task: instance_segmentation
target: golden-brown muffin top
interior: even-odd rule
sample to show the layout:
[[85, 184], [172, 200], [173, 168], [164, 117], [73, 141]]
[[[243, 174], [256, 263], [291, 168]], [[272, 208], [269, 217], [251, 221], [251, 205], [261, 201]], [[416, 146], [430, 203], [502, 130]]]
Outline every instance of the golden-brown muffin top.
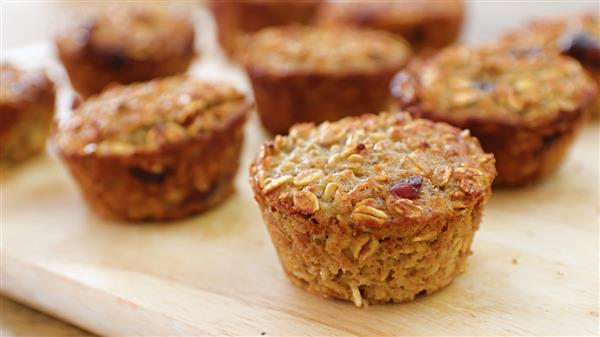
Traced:
[[509, 32], [500, 39], [501, 43], [514, 48], [542, 48], [564, 53], [577, 59], [585, 65], [591, 65], [600, 69], [600, 23], [597, 16], [591, 15], [579, 15], [566, 17], [532, 21], [524, 28]]
[[464, 1], [460, 0], [446, 0], [442, 1], [351, 1], [329, 2], [323, 6], [319, 13], [319, 20], [322, 22], [353, 23], [351, 24], [367, 25], [376, 23], [382, 26], [401, 23], [408, 24], [417, 24], [428, 18], [435, 18], [441, 16], [462, 16], [464, 11]]
[[85, 49], [100, 53], [113, 54], [119, 54], [135, 60], [156, 60], [189, 53], [193, 51], [194, 35], [194, 28], [186, 16], [179, 12], [158, 7], [112, 6], [104, 10], [76, 21], [76, 24], [62, 31], [57, 38], [57, 42], [60, 48], [67, 52], [78, 52]]
[[588, 106], [596, 93], [596, 87], [576, 60], [553, 53], [545, 53], [540, 50], [504, 48], [496, 46], [471, 46], [461, 45], [447, 48], [433, 56], [411, 65], [410, 69], [402, 72], [392, 81], [392, 93], [404, 109], [417, 106], [421, 110], [456, 120], [478, 119], [509, 124], [516, 124], [533, 126], [544, 121], [552, 120], [564, 112], [571, 113]]
[[291, 73], [322, 73], [329, 74], [376, 71], [390, 67], [401, 67], [406, 63], [410, 52], [407, 42], [396, 36], [385, 32], [369, 30], [363, 30], [347, 27], [324, 27], [289, 26], [283, 27], [266, 28], [250, 36], [245, 42], [241, 57], [245, 66], [256, 72], [265, 72], [283, 75]]
[[150, 152], [166, 146], [209, 135], [223, 127], [229, 122], [245, 114], [249, 104], [244, 95], [229, 85], [210, 83], [182, 75], [135, 84], [115, 86], [87, 100], [79, 107], [73, 111], [72, 116], [60, 122], [56, 138], [59, 149], [64, 153], [110, 155], [129, 155], [135, 152]]
[[54, 90], [51, 82], [43, 71], [24, 71], [10, 64], [2, 64], [0, 67], [0, 104], [16, 104], [28, 102], [35, 100], [41, 94], [48, 93], [52, 94]]
[[378, 227], [388, 224], [425, 223], [430, 219], [459, 212], [487, 198], [495, 175], [494, 156], [483, 152], [477, 140], [468, 133], [445, 124], [421, 119], [414, 120], [406, 113], [383, 113], [378, 116], [372, 115], [345, 118], [336, 122], [326, 122], [318, 126], [311, 124], [299, 124], [291, 129], [288, 136], [278, 136], [271, 142], [265, 143], [250, 169], [250, 180], [256, 193], [263, 195], [272, 206], [285, 212], [313, 217], [321, 224], [345, 223], [359, 226]]

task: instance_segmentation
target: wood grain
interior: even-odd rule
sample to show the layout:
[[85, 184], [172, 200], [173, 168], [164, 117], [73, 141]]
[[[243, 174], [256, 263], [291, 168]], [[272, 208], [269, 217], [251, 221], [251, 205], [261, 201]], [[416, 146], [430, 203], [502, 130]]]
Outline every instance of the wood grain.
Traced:
[[[99, 334], [110, 335], [325, 335], [468, 335], [598, 335], [598, 225], [600, 209], [598, 171], [598, 121], [586, 126], [563, 168], [544, 183], [519, 190], [496, 190], [485, 212], [485, 217], [476, 238], [468, 271], [446, 289], [408, 304], [371, 306], [366, 309], [357, 309], [348, 303], [322, 299], [295, 287], [288, 281], [280, 267], [247, 183], [247, 164], [265, 138], [254, 115], [247, 128], [243, 164], [236, 182], [239, 192], [219, 208], [185, 221], [168, 224], [130, 225], [103, 221], [89, 210], [63, 167], [51, 154], [37, 158], [10, 172], [1, 172], [0, 194], [1, 262], [2, 293]], [[248, 85], [239, 68], [226, 63], [214, 47], [214, 39], [209, 35], [198, 41], [209, 52], [191, 71], [197, 75], [228, 81], [248, 91]], [[52, 57], [50, 45], [41, 45], [6, 54], [26, 65], [47, 63], [59, 79], [64, 78]], [[199, 12], [196, 19], [202, 22], [208, 20], [205, 12]]]

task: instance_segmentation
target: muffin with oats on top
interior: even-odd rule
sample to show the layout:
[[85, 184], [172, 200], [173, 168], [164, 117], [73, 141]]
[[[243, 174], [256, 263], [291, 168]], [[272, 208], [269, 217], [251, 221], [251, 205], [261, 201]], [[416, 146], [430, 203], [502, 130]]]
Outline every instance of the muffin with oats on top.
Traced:
[[409, 42], [414, 50], [418, 51], [441, 48], [456, 41], [460, 34], [464, 20], [465, 12], [465, 6], [463, 0], [427, 1], [361, 1], [348, 1], [328, 2], [320, 7], [316, 21], [323, 25], [347, 25], [387, 31], [403, 37]]
[[274, 140], [266, 143], [250, 167], [250, 183], [284, 270], [296, 285], [323, 296], [351, 301], [357, 306], [378, 303], [411, 301], [419, 293], [432, 293], [446, 286], [465, 269], [474, 233], [479, 225], [495, 174], [494, 157], [483, 152], [477, 140], [468, 133], [442, 123], [412, 118], [406, 113], [383, 113], [379, 115], [364, 115], [321, 124], [300, 124], [293, 127], [288, 136], [276, 136]]
[[1, 64], [0, 70], [0, 167], [9, 167], [30, 157], [44, 148], [53, 118], [55, 109], [55, 93], [54, 86], [43, 71], [28, 71], [20, 69], [10, 64]]
[[397, 75], [392, 84], [392, 92], [399, 109], [408, 111], [416, 116], [449, 123], [470, 130], [479, 140], [486, 151], [494, 153], [498, 170], [497, 185], [518, 186], [540, 180], [558, 168], [563, 161], [586, 116], [593, 107], [597, 92], [596, 86], [577, 61], [570, 58], [534, 49], [514, 49], [496, 45], [492, 46], [462, 46], [450, 47], [431, 57], [421, 59]]
[[211, 0], [210, 4], [217, 26], [217, 36], [220, 44], [224, 51], [232, 57], [239, 51], [239, 43], [245, 34], [252, 33], [264, 28], [275, 26], [283, 26], [291, 24], [309, 24], [313, 19], [315, 13], [322, 1], [320, 0], [305, 0], [301, 1], [293, 0]]
[[186, 16], [178, 12], [159, 8], [113, 6], [93, 15], [86, 15], [78, 19], [59, 33], [56, 39], [56, 45], [60, 59], [65, 67], [72, 85], [82, 96], [86, 97], [99, 92], [111, 83], [125, 84], [169, 76], [185, 72], [195, 56], [194, 45], [194, 28]]
[[91, 207], [99, 213], [108, 217], [130, 221], [150, 221], [179, 219], [207, 209], [226, 199], [233, 191], [233, 179], [237, 172], [243, 139], [243, 126], [250, 106], [245, 96], [236, 90], [224, 84], [209, 83], [182, 75], [126, 86], [115, 86], [83, 102], [70, 117], [60, 122], [55, 135], [58, 152], [75, 179]]
[[315, 27], [289, 26], [280, 28], [270, 28], [262, 30], [245, 40], [246, 48], [241, 58], [251, 82], [259, 114], [266, 129], [273, 133], [286, 133], [289, 127], [298, 122], [315, 122], [332, 121], [347, 116], [378, 112], [386, 109], [390, 97], [388, 87], [393, 75], [407, 63], [410, 51], [405, 41], [389, 33], [345, 27]]
[[[531, 21], [526, 27], [505, 33], [500, 39], [500, 43], [512, 48], [528, 48], [532, 49], [536, 48], [543, 49], [547, 52], [555, 52], [572, 57], [579, 61], [592, 77], [595, 81], [597, 85], [600, 85], [600, 23], [597, 15], [588, 15], [590, 14]], [[600, 114], [600, 103], [596, 101], [596, 107], [593, 112], [596, 117]]]

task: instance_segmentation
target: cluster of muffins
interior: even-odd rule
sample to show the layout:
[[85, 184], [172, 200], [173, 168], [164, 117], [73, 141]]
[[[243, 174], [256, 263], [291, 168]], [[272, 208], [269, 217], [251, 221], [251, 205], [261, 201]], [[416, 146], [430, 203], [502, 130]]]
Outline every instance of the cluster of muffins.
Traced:
[[[599, 59], [598, 18], [589, 16], [534, 23], [484, 46], [454, 45], [464, 21], [465, 6], [462, 1], [426, 2], [355, 2], [235, 0], [211, 2], [221, 47], [246, 69], [263, 126], [275, 137], [263, 145], [250, 167], [249, 182], [285, 272], [295, 284], [323, 296], [351, 301], [358, 307], [373, 303], [401, 302], [442, 289], [465, 269], [473, 238], [494, 185], [521, 186], [544, 178], [559, 167], [587, 116], [598, 109], [597, 88]], [[245, 121], [254, 103], [245, 95], [227, 84], [208, 82], [184, 74], [195, 56], [193, 24], [181, 13], [138, 7], [115, 7], [83, 18], [57, 36], [56, 46], [73, 88], [86, 99], [56, 125], [54, 138], [57, 151], [92, 209], [108, 218], [127, 221], [169, 221], [191, 216], [223, 202], [233, 191], [233, 180], [239, 167]], [[0, 142], [3, 164], [19, 161], [42, 148], [52, 120], [55, 89], [44, 74], [23, 72], [9, 65], [1, 67], [2, 89], [0, 104]]]

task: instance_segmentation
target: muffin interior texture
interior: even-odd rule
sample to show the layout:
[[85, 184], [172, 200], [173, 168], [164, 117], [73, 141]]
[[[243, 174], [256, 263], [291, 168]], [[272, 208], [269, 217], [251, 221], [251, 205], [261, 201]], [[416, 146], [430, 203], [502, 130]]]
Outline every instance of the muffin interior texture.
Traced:
[[565, 111], [572, 112], [580, 107], [589, 105], [595, 89], [593, 84], [578, 62], [572, 59], [551, 53], [545, 53], [538, 49], [518, 49], [489, 46], [480, 47], [456, 46], [447, 49], [432, 57], [416, 64], [418, 71], [414, 71], [412, 76], [405, 72], [394, 79], [393, 94], [406, 106], [417, 100], [422, 109], [449, 116], [454, 119], [484, 118], [508, 124], [513, 123], [523, 123], [534, 125], [552, 120]]
[[409, 48], [406, 42], [400, 38], [388, 33], [370, 30], [362, 30], [346, 27], [323, 27], [290, 26], [277, 28], [267, 28], [246, 38], [244, 43], [246, 47], [241, 57], [244, 63], [258, 70], [283, 74], [300, 72], [331, 73], [378, 70], [387, 66], [397, 66], [405, 63], [409, 53]]
[[[291, 129], [289, 136], [277, 136], [272, 142], [265, 145], [251, 170], [251, 177], [271, 205], [296, 214], [313, 217], [320, 224], [344, 223], [377, 228], [388, 225], [423, 223], [423, 219], [435, 219], [440, 216], [446, 216], [458, 207], [471, 207], [486, 193], [495, 175], [493, 156], [484, 153], [476, 140], [465, 131], [461, 131], [446, 124], [422, 120], [413, 120], [404, 113], [386, 114], [379, 117], [368, 115], [358, 118], [347, 118], [335, 123], [326, 122], [317, 127], [310, 124], [300, 124]], [[405, 235], [412, 235], [408, 228]]]
[[231, 118], [237, 116], [248, 104], [244, 95], [230, 86], [209, 83], [182, 75], [169, 78], [125, 86], [115, 86], [96, 96], [91, 98], [73, 112], [73, 116], [61, 122], [59, 126], [58, 144], [62, 150], [70, 153], [129, 154], [135, 151], [149, 151], [204, 135], [222, 126]]

